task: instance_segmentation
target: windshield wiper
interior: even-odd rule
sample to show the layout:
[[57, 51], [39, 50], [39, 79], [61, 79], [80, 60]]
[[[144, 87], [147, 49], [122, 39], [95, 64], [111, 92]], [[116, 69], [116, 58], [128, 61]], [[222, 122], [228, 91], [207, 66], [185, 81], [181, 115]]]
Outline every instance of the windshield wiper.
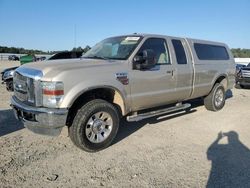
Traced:
[[98, 56], [94, 55], [96, 56], [86, 56], [84, 57], [83, 55], [83, 58], [88, 58], [99, 59], [108, 60], [110, 59], [102, 56]]

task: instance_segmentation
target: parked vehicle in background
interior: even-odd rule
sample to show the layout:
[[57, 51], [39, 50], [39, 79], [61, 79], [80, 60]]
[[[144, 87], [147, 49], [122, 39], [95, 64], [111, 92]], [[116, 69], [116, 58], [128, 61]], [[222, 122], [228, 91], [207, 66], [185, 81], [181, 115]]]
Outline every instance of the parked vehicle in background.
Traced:
[[242, 64], [236, 64], [236, 73], [238, 73], [239, 72], [241, 68], [246, 67], [246, 65]]
[[44, 56], [40, 56], [42, 57], [36, 57], [36, 61], [42, 61], [46, 60], [46, 57]]
[[[6, 84], [6, 87], [7, 91], [14, 91], [13, 86], [13, 75], [16, 68], [19, 68], [17, 67], [14, 67], [6, 69], [1, 72], [2, 78], [2, 84]], [[78, 52], [67, 51], [63, 52], [60, 52], [53, 55], [49, 58], [47, 59], [48, 61], [52, 60], [65, 59], [79, 58], [82, 56], [83, 52]], [[47, 58], [43, 56], [38, 59], [34, 57], [36, 56], [26, 55], [28, 56], [22, 56], [20, 62], [21, 60], [21, 65], [26, 63], [30, 63], [35, 61], [34, 60], [38, 61], [42, 61]]]
[[203, 97], [205, 106], [209, 111], [217, 111], [223, 108], [225, 103], [225, 92], [234, 86], [235, 62], [228, 46], [222, 43], [184, 38], [145, 34], [139, 35], [135, 34], [108, 38], [100, 42], [79, 59], [36, 63], [27, 64], [18, 68], [14, 75], [14, 95], [10, 101], [17, 118], [24, 123], [25, 127], [36, 133], [55, 136], [59, 135], [64, 125], [68, 126], [69, 136], [74, 144], [85, 151], [94, 152], [108, 147], [116, 136], [121, 118], [126, 117], [127, 121], [138, 121], [148, 118], [182, 110], [188, 110], [190, 104], [181, 102], [191, 99]]
[[50, 60], [63, 59], [67, 59], [80, 58], [82, 56], [83, 52], [67, 51], [63, 51], [65, 52], [60, 52], [53, 55], [49, 58], [47, 59]]
[[250, 86], [250, 62], [247, 66], [245, 65], [238, 65], [238, 68], [236, 65], [236, 75], [235, 80], [236, 84], [236, 88], [245, 88], [246, 86]]
[[10, 55], [8, 58], [9, 61], [19, 61], [19, 57], [15, 55]]
[[16, 68], [19, 68], [17, 67], [13, 67], [6, 69], [1, 72], [2, 84], [6, 84], [6, 87], [7, 91], [11, 91], [15, 90], [13, 88], [13, 76]]
[[[13, 76], [16, 68], [19, 68], [17, 67], [11, 67], [6, 69], [1, 72], [2, 84], [6, 84], [6, 87], [7, 91], [14, 91], [13, 86]], [[26, 56], [21, 56], [20, 59], [20, 64], [23, 65], [23, 64], [32, 62], [36, 61], [36, 57], [33, 55], [24, 55]], [[11, 57], [15, 56], [16, 55], [11, 55]], [[9, 59], [10, 61], [10, 57], [9, 55]]]

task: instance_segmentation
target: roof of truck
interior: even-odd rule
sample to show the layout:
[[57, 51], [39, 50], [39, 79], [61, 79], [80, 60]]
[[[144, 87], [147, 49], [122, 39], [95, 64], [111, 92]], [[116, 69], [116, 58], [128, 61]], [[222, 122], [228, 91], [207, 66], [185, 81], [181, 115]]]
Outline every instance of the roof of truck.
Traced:
[[[201, 39], [197, 39], [185, 37], [179, 37], [166, 35], [156, 34], [140, 33], [133, 33], [135, 34], [121, 35], [119, 36], [131, 36], [146, 37], [169, 37], [173, 38], [186, 39], [192, 42], [202, 43], [213, 44], [221, 45], [225, 46], [225, 43], [214, 41], [205, 40]], [[119, 37], [118, 35], [117, 37]]]

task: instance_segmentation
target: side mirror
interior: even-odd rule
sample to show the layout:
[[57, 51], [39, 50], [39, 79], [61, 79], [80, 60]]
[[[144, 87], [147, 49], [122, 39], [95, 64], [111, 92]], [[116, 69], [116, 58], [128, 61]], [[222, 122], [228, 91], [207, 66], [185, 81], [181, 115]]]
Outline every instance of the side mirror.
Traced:
[[142, 54], [140, 55], [135, 56], [134, 59], [134, 68], [140, 70], [148, 69], [152, 68], [156, 64], [155, 55], [154, 51], [150, 49], [145, 49], [147, 50], [143, 50]]

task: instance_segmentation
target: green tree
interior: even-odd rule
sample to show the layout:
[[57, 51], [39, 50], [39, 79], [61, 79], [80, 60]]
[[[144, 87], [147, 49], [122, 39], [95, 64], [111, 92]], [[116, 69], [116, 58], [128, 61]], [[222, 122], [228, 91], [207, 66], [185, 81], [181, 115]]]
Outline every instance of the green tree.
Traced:
[[231, 49], [232, 52], [234, 57], [237, 58], [250, 58], [250, 49], [246, 49], [236, 48], [235, 49]]

